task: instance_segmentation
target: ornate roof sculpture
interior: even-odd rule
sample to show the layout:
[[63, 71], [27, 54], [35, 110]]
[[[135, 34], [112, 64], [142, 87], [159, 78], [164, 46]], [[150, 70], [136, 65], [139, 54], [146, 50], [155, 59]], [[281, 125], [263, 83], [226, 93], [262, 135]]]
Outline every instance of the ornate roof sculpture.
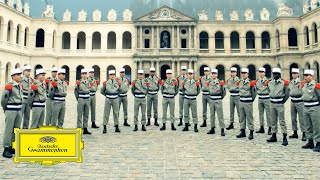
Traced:
[[254, 19], [254, 14], [252, 9], [248, 9], [246, 10], [244, 15], [246, 20], [249, 21], [255, 20]]
[[30, 10], [29, 3], [27, 2], [25, 2], [24, 7], [24, 12], [28, 17], [30, 14]]
[[220, 10], [216, 10], [215, 15], [215, 20], [220, 21], [224, 20], [223, 19], [223, 12]]
[[17, 0], [16, 3], [16, 8], [19, 12], [23, 12], [22, 11], [23, 7], [22, 9], [22, 4], [21, 0]]
[[260, 13], [260, 20], [265, 21], [269, 21], [270, 15], [269, 11], [265, 8], [263, 8]]
[[131, 21], [132, 19], [132, 11], [128, 9], [125, 9], [124, 13], [123, 11], [123, 20], [126, 21]]
[[54, 16], [54, 12], [53, 5], [47, 5], [46, 9], [43, 13], [43, 17], [48, 17], [53, 18]]
[[277, 17], [284, 16], [292, 16], [293, 14], [293, 9], [288, 7], [283, 3], [279, 3], [279, 4], [278, 10]]
[[96, 10], [92, 13], [92, 17], [93, 21], [101, 21], [101, 12], [102, 11]]
[[113, 9], [112, 9], [108, 12], [108, 16], [107, 17], [108, 21], [116, 21], [117, 17], [117, 12]]
[[230, 19], [231, 21], [235, 21], [239, 20], [239, 18], [238, 11], [234, 9], [234, 10], [231, 11], [230, 15]]
[[87, 12], [82, 9], [79, 13], [78, 11], [78, 21], [86, 21], [87, 19]]
[[207, 21], [208, 19], [208, 12], [207, 12], [204, 10], [202, 10], [202, 11], [198, 13], [199, 20], [202, 21]]
[[64, 13], [63, 17], [63, 21], [71, 21], [71, 16], [72, 18], [71, 13], [68, 8]]

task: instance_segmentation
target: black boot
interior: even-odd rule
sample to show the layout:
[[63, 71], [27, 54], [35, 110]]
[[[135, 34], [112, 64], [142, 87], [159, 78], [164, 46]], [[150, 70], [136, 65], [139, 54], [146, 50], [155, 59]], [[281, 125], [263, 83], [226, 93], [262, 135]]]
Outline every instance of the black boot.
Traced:
[[150, 118], [148, 118], [146, 126], [150, 126], [151, 122], [150, 124]]
[[8, 148], [4, 148], [3, 155], [3, 157], [8, 158], [12, 158], [13, 157], [11, 153], [10, 154], [10, 149]]
[[189, 124], [188, 122], [188, 126], [191, 126], [190, 122]]
[[207, 127], [207, 125], [206, 120], [204, 120], [202, 125], [199, 127]]
[[146, 131], [145, 125], [142, 125], [142, 131]]
[[265, 133], [264, 126], [261, 126], [259, 130], [255, 132], [258, 133]]
[[253, 134], [254, 131], [252, 130], [250, 130], [250, 134], [248, 138], [250, 140], [254, 139]]
[[118, 125], [115, 126], [115, 131], [116, 133], [120, 133], [121, 132]]
[[240, 134], [239, 134], [235, 137], [240, 138], [246, 137], [245, 129], [241, 129], [241, 130]]
[[12, 148], [12, 146], [10, 147], [9, 148], [11, 154], [15, 154], [15, 149]]
[[229, 123], [231, 124], [225, 129], [229, 130], [234, 129], [234, 127], [233, 123]]
[[313, 149], [314, 152], [320, 152], [320, 142], [317, 142], [315, 147]]
[[225, 136], [224, 128], [221, 128], [221, 136]]
[[158, 121], [157, 123], [157, 118], [155, 118], [154, 126], [155, 124], [155, 126], [159, 126]]
[[107, 132], [107, 130], [106, 125], [103, 125], [103, 134], [106, 134]]
[[297, 131], [293, 131], [295, 132], [290, 136], [288, 137], [291, 138], [297, 139], [298, 137]]
[[185, 123], [185, 127], [181, 130], [184, 131], [188, 131], [188, 123]]
[[270, 142], [277, 142], [277, 140], [276, 133], [273, 133], [271, 137], [268, 139], [267, 140], [268, 144]]
[[138, 131], [138, 125], [135, 125], [135, 127], [133, 131], [136, 131], [134, 132]]
[[122, 125], [130, 127], [130, 123], [129, 125], [126, 118], [124, 121], [124, 124]]
[[314, 143], [313, 139], [309, 139], [307, 144], [306, 144], [303, 146], [301, 147], [304, 149], [313, 149], [314, 147]]
[[305, 132], [303, 132], [302, 137], [301, 141], [302, 139], [302, 141], [306, 141], [306, 136]]
[[180, 122], [179, 122], [178, 126], [182, 126], [183, 125], [182, 118], [180, 118]]
[[83, 128], [83, 134], [91, 135], [91, 131], [90, 133], [87, 128]]
[[287, 146], [288, 145], [287, 134], [283, 133], [283, 141], [282, 145], [285, 146]]
[[271, 131], [271, 127], [269, 127], [268, 130], [268, 135], [272, 135]]
[[171, 130], [176, 131], [176, 129], [174, 125], [174, 123], [172, 123], [171, 126]]
[[95, 122], [92, 122], [92, 126], [90, 127], [94, 128], [98, 128], [100, 127], [96, 125]]
[[164, 122], [163, 125], [160, 129], [160, 131], [166, 130], [166, 124]]
[[210, 131], [207, 132], [207, 134], [215, 134], [215, 128], [213, 126], [210, 130]]
[[197, 124], [194, 124], [194, 132], [198, 132]]

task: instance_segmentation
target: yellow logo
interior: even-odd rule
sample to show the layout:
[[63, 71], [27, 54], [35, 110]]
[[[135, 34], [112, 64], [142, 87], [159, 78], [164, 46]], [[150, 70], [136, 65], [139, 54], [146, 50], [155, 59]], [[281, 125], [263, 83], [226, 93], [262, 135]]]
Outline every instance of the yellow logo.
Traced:
[[83, 147], [82, 134], [82, 128], [72, 129], [59, 129], [55, 127], [42, 127], [38, 129], [15, 129], [15, 141], [13, 144], [13, 148], [15, 148], [15, 153], [14, 162], [26, 162], [37, 163], [45, 165], [51, 165], [59, 163], [72, 162], [82, 162], [82, 151]]

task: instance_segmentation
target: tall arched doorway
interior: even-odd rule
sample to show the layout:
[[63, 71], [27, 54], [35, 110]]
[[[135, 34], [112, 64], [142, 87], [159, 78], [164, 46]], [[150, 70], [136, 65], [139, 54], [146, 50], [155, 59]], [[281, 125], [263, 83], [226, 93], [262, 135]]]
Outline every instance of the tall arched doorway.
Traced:
[[266, 72], [265, 71], [265, 75], [267, 78], [271, 78], [271, 71], [272, 73], [271, 66], [269, 64], [265, 64], [263, 67], [265, 68]]
[[240, 73], [241, 69], [240, 66], [238, 64], [234, 64], [236, 65], [231, 66], [237, 68], [237, 76], [240, 77], [240, 75], [241, 71]]
[[94, 65], [92, 68], [94, 69], [94, 77], [99, 79], [100, 81], [100, 67], [98, 65]]
[[248, 67], [249, 71], [249, 79], [252, 80], [256, 80], [256, 69], [254, 65], [250, 64]]
[[199, 70], [199, 75], [202, 76], [204, 75], [204, 68], [209, 66], [205, 65], [202, 65]]
[[[61, 68], [66, 70], [65, 76], [65, 80], [68, 81], [69, 81], [70, 75], [70, 69], [67, 65], [63, 65], [65, 66], [61, 66], [63, 67]], [[81, 72], [81, 69], [80, 70]]]
[[225, 81], [225, 67], [222, 65], [217, 65], [216, 69], [218, 70], [218, 79], [221, 80]]
[[123, 68], [125, 69], [125, 77], [129, 79], [131, 83], [132, 80], [132, 78], [131, 75], [132, 77], [131, 71], [131, 67], [127, 65], [126, 64]]
[[77, 65], [76, 74], [76, 80], [82, 79], [81, 78], [81, 69], [85, 68], [81, 65], [79, 65], [78, 67]]
[[161, 79], [166, 79], [166, 70], [171, 68], [170, 67], [170, 66], [166, 64], [162, 66], [161, 67]]

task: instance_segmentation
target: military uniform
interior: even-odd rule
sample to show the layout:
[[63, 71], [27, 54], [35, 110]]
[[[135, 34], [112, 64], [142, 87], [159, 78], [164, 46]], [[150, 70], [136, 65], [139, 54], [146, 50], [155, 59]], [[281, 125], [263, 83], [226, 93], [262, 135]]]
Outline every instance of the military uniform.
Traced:
[[30, 91], [31, 84], [32, 84], [34, 80], [30, 77], [26, 77], [24, 76], [22, 77], [21, 88], [22, 86], [23, 100], [22, 107], [21, 111], [23, 120], [22, 127], [22, 128], [26, 129], [29, 128], [30, 114], [31, 108], [28, 102], [29, 102], [28, 99]]
[[57, 82], [58, 80], [57, 78], [49, 77], [45, 80], [46, 86], [46, 94], [47, 96], [45, 108], [46, 109], [45, 112], [46, 112], [45, 123], [46, 126], [51, 125], [50, 122], [51, 124], [52, 117], [53, 105], [52, 107], [53, 102], [51, 98], [49, 98], [49, 95], [52, 88], [51, 83], [53, 81]]
[[228, 80], [227, 78], [227, 87], [230, 93], [230, 126], [226, 128], [229, 130], [229, 129], [233, 129], [234, 117], [234, 110], [236, 107], [238, 117], [240, 122], [239, 102], [239, 88], [236, 84], [239, 80], [240, 79], [237, 77], [232, 78], [231, 76]]
[[[283, 135], [283, 144], [281, 144], [285, 146], [289, 144], [288, 143], [286, 136], [287, 136], [287, 130], [284, 112], [285, 111], [284, 106], [285, 103], [289, 97], [289, 90], [288, 88], [289, 82], [281, 79], [276, 80], [274, 79], [268, 83], [268, 89], [270, 97], [271, 106], [270, 107], [270, 112], [272, 121], [271, 125], [272, 129], [272, 137], [266, 141], [269, 142], [275, 142], [277, 141], [276, 134], [278, 131], [278, 119]], [[280, 72], [280, 70], [275, 70], [275, 72]]]
[[[52, 101], [52, 117], [50, 122], [51, 126], [57, 126], [55, 127], [63, 128], [64, 121], [65, 115], [66, 105], [65, 101], [67, 94], [67, 84], [66, 82], [59, 79], [56, 81], [58, 82], [52, 81], [50, 87], [51, 87], [50, 94], [49, 96]], [[58, 74], [60, 71], [59, 69], [59, 71]]]
[[260, 124], [260, 130], [257, 131], [257, 133], [264, 133], [264, 112], [266, 115], [267, 124], [269, 131], [268, 129], [268, 134], [271, 135], [271, 124], [270, 105], [270, 98], [268, 90], [268, 87], [265, 85], [268, 80], [269, 83], [269, 80], [265, 77], [261, 78], [256, 81], [256, 90], [259, 98], [258, 101], [258, 105]]
[[177, 77], [177, 79], [179, 86], [179, 117], [180, 121], [179, 126], [183, 125], [182, 124], [183, 114], [184, 103], [184, 99], [183, 86], [181, 86], [181, 82], [183, 82], [187, 79], [187, 75], [181, 75]]
[[43, 126], [45, 115], [45, 108], [47, 95], [46, 94], [46, 87], [45, 82], [41, 82], [38, 80], [36, 80], [32, 86], [33, 92], [29, 95], [31, 95], [29, 99], [30, 103], [30, 106], [32, 106], [32, 117], [31, 128], [38, 128]]
[[151, 125], [150, 124], [151, 112], [152, 108], [153, 110], [155, 122], [154, 125], [159, 126], [158, 121], [157, 123], [158, 115], [158, 99], [159, 83], [160, 79], [156, 76], [155, 75], [153, 76], [149, 76], [147, 79], [147, 80], [150, 84], [149, 89], [147, 96], [147, 115], [148, 121], [147, 126]]
[[135, 127], [134, 131], [137, 131], [139, 107], [141, 107], [141, 110], [142, 116], [141, 118], [142, 130], [146, 131], [144, 126], [146, 123], [146, 96], [148, 92], [148, 85], [147, 87], [148, 81], [145, 79], [141, 79], [143, 80], [137, 79], [139, 80], [134, 80], [132, 86], [132, 93], [135, 98], [134, 99], [134, 123]]
[[128, 79], [124, 77], [118, 77], [117, 79], [120, 83], [121, 81], [121, 86], [119, 90], [118, 102], [119, 104], [119, 111], [122, 103], [124, 119], [124, 125], [127, 126], [131, 126], [127, 123], [128, 117], [128, 102], [127, 93], [129, 89], [130, 84], [129, 79]]
[[301, 81], [297, 78], [298, 79], [292, 79], [289, 84], [291, 101], [291, 115], [292, 129], [294, 132], [295, 133], [291, 136], [288, 137], [291, 138], [298, 138], [297, 129], [298, 131], [297, 122], [297, 113], [299, 116], [299, 122], [301, 131], [303, 134], [303, 139], [305, 136], [305, 132], [306, 132], [304, 124], [303, 112], [304, 104], [303, 106], [302, 93], [302, 88], [301, 88], [304, 84], [304, 82], [299, 82]]
[[103, 133], [106, 133], [106, 126], [107, 124], [108, 126], [111, 107], [113, 111], [114, 125], [115, 126], [117, 131], [115, 132], [120, 132], [120, 130], [118, 128], [118, 123], [119, 109], [118, 96], [121, 83], [114, 80], [109, 79], [108, 81], [104, 82], [103, 86], [101, 89], [101, 94], [105, 96], [106, 97], [105, 102], [104, 114], [103, 119], [103, 123], [104, 129]]
[[206, 87], [206, 82], [210, 81], [211, 78], [210, 75], [206, 75], [202, 76], [200, 80], [201, 84], [202, 94], [202, 107], [203, 111], [202, 114], [203, 120], [203, 124], [199, 127], [205, 127], [208, 125], [206, 124], [207, 118], [207, 107], [209, 104], [210, 100], [209, 93], [209, 89], [207, 85]]
[[90, 110], [91, 116], [92, 128], [98, 128], [98, 125], [97, 127], [95, 123], [96, 117], [96, 92], [98, 88], [99, 82], [100, 81], [96, 78], [94, 77], [90, 78], [90, 77], [88, 78], [89, 84], [93, 84], [93, 85], [89, 87], [90, 95]]
[[224, 87], [224, 82], [222, 81], [221, 83], [220, 81], [217, 77], [216, 79], [212, 79], [208, 82], [206, 86], [207, 86], [209, 91], [209, 95], [210, 101], [209, 99], [210, 110], [211, 130], [206, 134], [214, 134], [215, 132], [215, 113], [217, 112], [218, 119], [219, 121], [219, 125], [221, 129], [221, 135], [224, 136], [225, 136], [224, 131], [225, 126], [223, 114], [223, 107], [222, 100], [225, 96], [226, 95], [226, 91]]
[[159, 130], [165, 130], [166, 127], [165, 126], [167, 118], [167, 111], [169, 105], [170, 114], [170, 118], [171, 126], [172, 130], [176, 130], [174, 126], [175, 118], [174, 114], [175, 104], [175, 97], [178, 93], [178, 81], [174, 79], [167, 79], [162, 82], [161, 90], [163, 97], [162, 103], [163, 115], [163, 127]]
[[184, 97], [184, 115], [185, 129], [184, 127], [183, 131], [188, 131], [188, 126], [190, 118], [189, 113], [190, 108], [191, 110], [191, 111], [194, 127], [195, 132], [198, 132], [197, 126], [198, 122], [197, 111], [197, 99], [196, 99], [200, 92], [200, 82], [197, 82], [193, 79], [188, 79], [184, 81], [183, 91]]
[[[240, 125], [241, 133], [236, 137], [239, 138], [246, 137], [245, 131], [246, 127], [246, 123], [250, 131], [249, 140], [253, 139], [254, 124], [253, 117], [253, 103], [255, 99], [256, 95], [256, 92], [254, 87], [255, 85], [255, 81], [250, 81], [249, 77], [248, 79], [241, 79], [239, 83], [239, 89], [240, 101], [239, 105], [240, 117]], [[247, 73], [249, 73], [248, 70]]]
[[[306, 131], [306, 138], [310, 141], [304, 146], [301, 148], [312, 149], [314, 146], [314, 141], [316, 142], [316, 146], [313, 150], [320, 152], [320, 110], [319, 106], [320, 102], [320, 84], [318, 84], [313, 80], [310, 82], [305, 84], [302, 90], [303, 94], [302, 98], [304, 102], [304, 123]], [[306, 74], [306, 69], [305, 72]]]
[[88, 120], [90, 104], [90, 92], [89, 88], [93, 86], [93, 84], [88, 82], [90, 81], [87, 79], [81, 79], [76, 82], [77, 83], [75, 89], [75, 96], [78, 102], [77, 107], [77, 128], [83, 128], [84, 130], [84, 134], [89, 134], [91, 133], [86, 133], [87, 131], [88, 124]]
[[[23, 102], [21, 87], [19, 83], [15, 81], [14, 81], [8, 84], [5, 89], [6, 89], [2, 94], [1, 101], [1, 105], [5, 113], [5, 125], [3, 137], [3, 145], [4, 149], [3, 156], [9, 158], [11, 158], [14, 153], [14, 151], [12, 148], [12, 143], [14, 140], [14, 128], [20, 128], [21, 122], [22, 117], [21, 116], [22, 100]], [[21, 73], [20, 69], [19, 72]]]

